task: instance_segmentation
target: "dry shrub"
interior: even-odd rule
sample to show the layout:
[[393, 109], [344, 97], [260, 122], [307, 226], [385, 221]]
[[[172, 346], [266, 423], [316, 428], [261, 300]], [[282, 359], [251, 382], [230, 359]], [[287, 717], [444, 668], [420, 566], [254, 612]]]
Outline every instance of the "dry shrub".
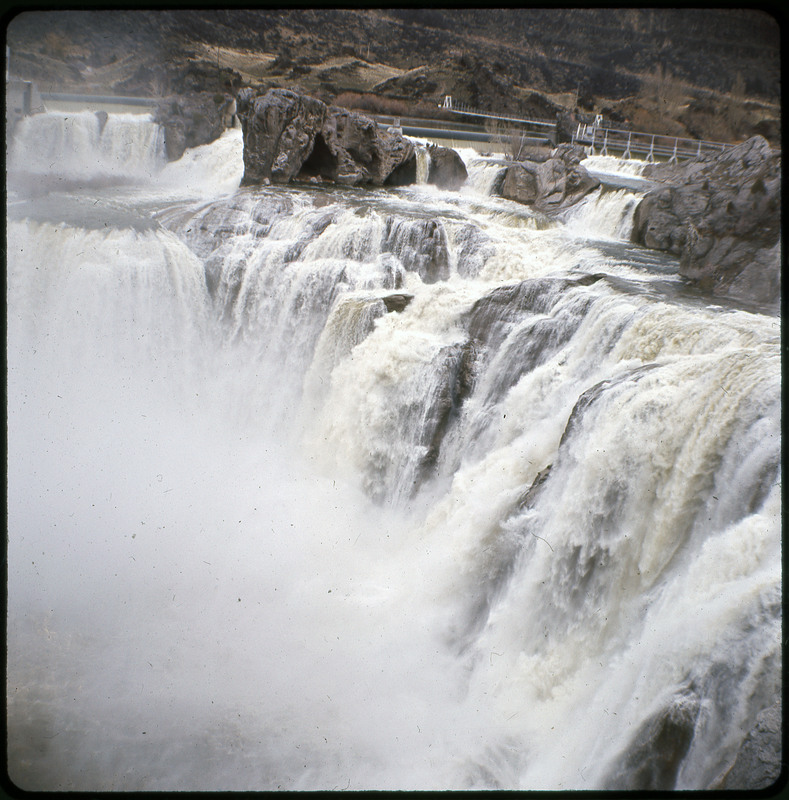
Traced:
[[678, 79], [674, 77], [670, 71], [660, 64], [644, 77], [639, 95], [639, 99], [645, 104], [655, 103], [659, 113], [673, 117], [681, 108], [687, 97], [687, 90], [684, 84]]
[[486, 132], [491, 135], [491, 141], [501, 147], [505, 155], [515, 161], [519, 161], [528, 154], [545, 148], [527, 143], [527, 139], [531, 139], [534, 134], [523, 130], [514, 128], [505, 122], [497, 120], [486, 120], [485, 125]]
[[43, 38], [42, 43], [42, 51], [53, 57], [60, 59], [64, 59], [68, 54], [71, 43], [68, 37], [50, 30]]
[[361, 93], [350, 91], [345, 91], [335, 97], [332, 101], [334, 105], [365, 113], [385, 115], [397, 117], [408, 117], [442, 119], [450, 120], [458, 118], [452, 112], [425, 101], [414, 101], [377, 95], [369, 93]]

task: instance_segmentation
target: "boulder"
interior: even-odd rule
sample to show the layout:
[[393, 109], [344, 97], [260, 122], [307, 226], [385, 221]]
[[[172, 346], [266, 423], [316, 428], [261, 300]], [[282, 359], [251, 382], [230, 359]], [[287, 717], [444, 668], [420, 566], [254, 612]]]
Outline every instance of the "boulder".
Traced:
[[[386, 183], [401, 183], [408, 163], [413, 161], [413, 175], [416, 176], [416, 158], [413, 144], [401, 135], [384, 129], [369, 117], [335, 106], [330, 106], [312, 152], [305, 164], [305, 173], [315, 173], [325, 178], [344, 185], [370, 184], [380, 186]], [[388, 180], [395, 173], [393, 180]]]
[[395, 312], [400, 313], [406, 308], [413, 298], [413, 295], [404, 293], [395, 293], [383, 297], [382, 299], [385, 305], [387, 312]]
[[315, 140], [323, 125], [326, 115], [326, 105], [319, 100], [285, 89], [272, 89], [262, 96], [256, 95], [254, 90], [245, 90], [240, 91], [237, 100], [237, 112], [242, 126], [244, 146], [244, 174], [241, 185], [260, 184], [267, 180], [276, 183], [287, 183], [297, 175], [312, 152]]
[[729, 296], [762, 304], [777, 304], [780, 292], [780, 241], [781, 193], [780, 156], [772, 151], [764, 138], [758, 136], [719, 155], [676, 165], [656, 165], [647, 176], [667, 184], [648, 193], [636, 209], [632, 237], [635, 242], [649, 248], [670, 252], [680, 258], [680, 273], [702, 289], [720, 296]]
[[285, 183], [295, 178], [304, 179], [320, 178], [344, 185], [398, 185], [416, 181], [416, 157], [413, 144], [401, 135], [385, 130], [369, 117], [335, 106], [328, 107], [320, 100], [286, 89], [272, 89], [262, 96], [249, 87], [240, 91], [237, 98], [237, 112], [243, 128], [245, 173], [242, 184], [255, 184], [267, 181]]
[[428, 168], [427, 182], [442, 188], [454, 190], [459, 188], [465, 181], [467, 177], [467, 172], [464, 162], [455, 150], [437, 145], [429, 145], [428, 150], [429, 161]]
[[556, 213], [576, 203], [601, 184], [598, 180], [591, 176], [581, 164], [582, 152], [579, 148], [566, 144], [560, 144], [551, 154], [550, 158], [540, 163], [528, 161], [517, 162], [507, 168], [500, 191], [502, 196], [531, 206], [544, 213]]
[[192, 92], [181, 95], [166, 98], [157, 105], [154, 118], [164, 129], [166, 154], [169, 161], [179, 160], [187, 148], [207, 144], [217, 139], [227, 127], [228, 119], [235, 102], [232, 95], [219, 92]]
[[782, 766], [782, 706], [780, 698], [771, 706], [759, 713], [753, 727], [745, 739], [731, 767], [709, 788], [713, 790], [742, 790], [755, 791], [767, 789], [779, 778]]

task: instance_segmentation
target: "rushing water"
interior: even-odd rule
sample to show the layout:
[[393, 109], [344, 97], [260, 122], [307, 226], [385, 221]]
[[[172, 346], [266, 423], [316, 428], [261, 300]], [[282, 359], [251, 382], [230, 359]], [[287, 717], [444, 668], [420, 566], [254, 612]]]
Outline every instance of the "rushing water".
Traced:
[[[8, 742], [10, 777], [28, 790], [707, 788], [729, 767], [757, 715], [780, 691], [780, 320], [763, 311], [713, 305], [681, 284], [672, 259], [628, 244], [636, 191], [598, 191], [556, 221], [489, 194], [500, 167], [464, 151], [471, 175], [463, 190], [448, 193], [423, 184], [394, 190], [276, 187], [240, 190], [241, 140], [237, 130], [165, 167], [157, 128], [144, 118], [110, 118], [104, 128], [88, 113], [27, 118], [13, 141], [8, 202]], [[610, 159], [593, 163], [601, 173], [618, 168]]]

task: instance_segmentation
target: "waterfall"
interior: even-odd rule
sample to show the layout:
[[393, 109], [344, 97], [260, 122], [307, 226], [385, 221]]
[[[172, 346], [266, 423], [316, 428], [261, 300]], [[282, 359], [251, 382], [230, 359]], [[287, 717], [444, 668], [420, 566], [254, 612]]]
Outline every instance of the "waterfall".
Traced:
[[146, 115], [128, 114], [109, 114], [104, 121], [97, 113], [83, 111], [79, 112], [50, 112], [28, 116], [19, 121], [10, 143], [9, 167], [10, 185], [14, 189], [16, 177], [44, 179], [53, 185], [59, 181], [89, 183], [125, 182], [150, 178], [165, 165], [163, 130]]
[[501, 178], [505, 168], [502, 164], [497, 162], [479, 158], [470, 158], [467, 165], [468, 173], [466, 184], [469, 188], [483, 195], [491, 195], [496, 184]]
[[429, 155], [426, 147], [419, 145], [415, 145], [417, 166], [416, 183], [419, 184], [425, 184], [427, 180], [429, 168]]
[[588, 237], [590, 229], [595, 232], [595, 237], [606, 238], [616, 241], [627, 241], [631, 238], [633, 215], [639, 199], [627, 190], [607, 191], [599, 189], [583, 203], [572, 206], [563, 213], [563, 220], [568, 232], [577, 233], [582, 237]]
[[237, 130], [161, 169], [158, 132], [150, 121], [79, 114], [25, 119], [11, 148], [9, 174], [46, 175], [45, 159], [57, 155], [64, 180], [47, 196], [23, 180], [8, 204], [8, 759], [11, 779], [28, 790], [237, 790], [708, 789], [728, 771], [760, 714], [781, 691], [781, 321], [769, 313], [711, 304], [678, 280], [676, 259], [644, 251], [628, 242], [637, 189], [599, 190], [555, 219], [489, 193], [502, 166], [468, 156], [469, 180], [462, 190], [239, 187], [242, 142]]

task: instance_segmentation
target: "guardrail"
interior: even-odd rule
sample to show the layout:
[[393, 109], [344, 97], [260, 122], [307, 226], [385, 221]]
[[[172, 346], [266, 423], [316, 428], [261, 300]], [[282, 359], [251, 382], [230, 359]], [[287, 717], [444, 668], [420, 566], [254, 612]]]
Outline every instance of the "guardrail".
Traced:
[[[645, 156], [649, 163], [659, 158], [674, 162], [683, 159], [697, 158], [709, 152], [722, 152], [734, 146], [728, 143], [692, 139], [611, 128], [609, 122], [597, 114], [592, 122], [581, 122], [571, 139], [572, 143], [587, 147], [590, 153], [597, 152], [602, 155], [619, 155], [627, 159], [637, 155]], [[440, 107], [457, 114], [505, 122], [515, 123], [518, 127], [500, 131], [499, 135], [504, 138], [523, 137], [525, 130], [533, 133], [543, 131], [542, 140], [557, 144], [558, 123], [554, 121], [526, 119], [488, 113], [453, 100], [448, 94]]]
[[592, 154], [596, 149], [599, 155], [620, 155], [624, 158], [630, 158], [635, 155], [646, 155], [646, 162], [653, 162], [659, 157], [668, 158], [669, 163], [675, 163], [680, 159], [697, 158], [709, 152], [722, 152], [734, 146], [726, 143], [691, 139], [608, 128], [602, 128], [597, 125], [580, 124], [572, 138], [573, 143], [588, 147]]
[[45, 104], [47, 101], [64, 102], [114, 104], [130, 106], [147, 106], [152, 107], [156, 105], [157, 100], [153, 98], [134, 96], [116, 96], [100, 95], [56, 93], [52, 92], [46, 93], [41, 92], [40, 97]]
[[502, 115], [497, 115], [475, 109], [464, 103], [460, 102], [454, 101], [451, 96], [446, 96], [442, 105], [438, 107], [447, 109], [454, 113], [499, 121], [512, 122], [523, 127], [532, 127], [557, 130], [557, 120], [551, 120], [528, 119]]
[[407, 135], [429, 138], [454, 139], [461, 141], [471, 141], [505, 145], [511, 142], [518, 147], [546, 145], [556, 146], [554, 131], [534, 131], [512, 127], [491, 131], [483, 125], [443, 120], [408, 117], [397, 117], [389, 115], [371, 115], [381, 126], [392, 127]]

